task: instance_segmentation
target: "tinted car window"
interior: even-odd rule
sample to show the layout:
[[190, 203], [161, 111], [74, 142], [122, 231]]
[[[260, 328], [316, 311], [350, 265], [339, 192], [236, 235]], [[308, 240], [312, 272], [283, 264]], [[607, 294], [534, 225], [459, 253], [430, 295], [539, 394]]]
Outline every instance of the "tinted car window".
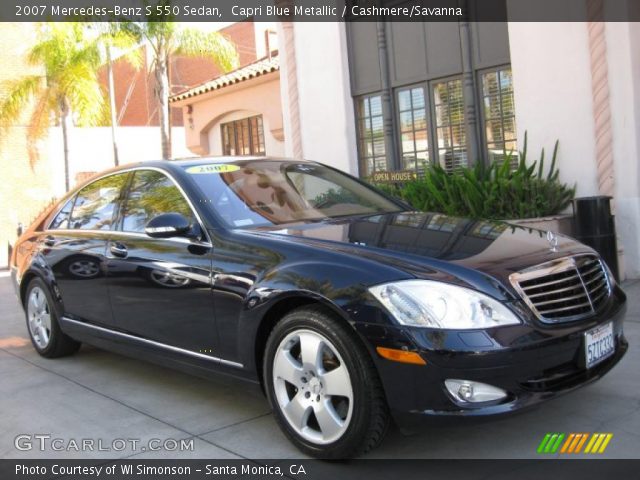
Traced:
[[73, 197], [67, 201], [63, 207], [51, 222], [49, 225], [49, 229], [65, 229], [69, 228], [69, 218], [75, 197]]
[[71, 215], [70, 228], [75, 229], [110, 230], [112, 225], [114, 214], [119, 196], [129, 174], [118, 174], [103, 178], [84, 187], [77, 195]]
[[133, 181], [126, 200], [123, 205], [122, 222], [122, 230], [129, 232], [144, 232], [145, 225], [155, 216], [165, 213], [179, 213], [191, 220], [194, 225], [196, 222], [192, 210], [180, 191], [167, 176], [157, 171], [149, 170], [139, 170], [134, 173]]
[[221, 163], [185, 166], [186, 172], [190, 174], [205, 195], [204, 201], [213, 205], [217, 212], [230, 226], [241, 227], [282, 224], [305, 220], [317, 220], [347, 216], [399, 212], [401, 207], [371, 188], [342, 173], [319, 164], [311, 163], [264, 160], [249, 160], [225, 164]]

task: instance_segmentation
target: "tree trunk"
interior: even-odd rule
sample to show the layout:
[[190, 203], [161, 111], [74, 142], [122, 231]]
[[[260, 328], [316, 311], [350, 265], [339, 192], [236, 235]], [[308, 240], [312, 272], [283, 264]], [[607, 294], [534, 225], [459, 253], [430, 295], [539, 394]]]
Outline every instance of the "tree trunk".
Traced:
[[108, 44], [106, 47], [107, 65], [108, 86], [110, 105], [111, 130], [112, 138], [114, 162], [115, 167], [119, 165], [119, 161], [117, 141], [117, 117], [115, 93], [113, 70], [110, 48]]
[[70, 190], [69, 154], [69, 134], [72, 127], [72, 121], [70, 109], [66, 99], [61, 99], [60, 102], [61, 126], [63, 139], [64, 157], [65, 187], [65, 192]]
[[156, 97], [158, 104], [158, 109], [161, 137], [161, 143], [163, 159], [170, 159], [172, 155], [171, 139], [170, 134], [170, 125], [169, 104], [168, 100], [170, 92], [169, 84], [168, 63], [168, 55], [164, 50], [164, 48], [160, 47], [158, 53], [155, 66], [156, 93]]

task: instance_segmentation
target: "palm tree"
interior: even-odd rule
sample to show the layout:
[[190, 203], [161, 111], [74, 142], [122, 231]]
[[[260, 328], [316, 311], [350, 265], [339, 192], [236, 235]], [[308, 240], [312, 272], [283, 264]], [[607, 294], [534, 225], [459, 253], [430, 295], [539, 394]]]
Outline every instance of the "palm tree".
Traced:
[[61, 124], [64, 150], [65, 187], [68, 191], [70, 187], [69, 170], [69, 135], [74, 122], [81, 126], [97, 125], [103, 117], [104, 107], [104, 98], [97, 77], [97, 71], [101, 61], [99, 48], [94, 38], [88, 37], [85, 23], [51, 23], [41, 26], [37, 43], [28, 52], [27, 60], [31, 65], [43, 67], [44, 75], [28, 75], [17, 80], [8, 82], [1, 88], [7, 94], [0, 103], [0, 126], [7, 127], [15, 124], [33, 102], [34, 107], [30, 117], [27, 138], [30, 145], [47, 134], [52, 118]]
[[122, 58], [126, 61], [135, 69], [139, 69], [142, 63], [142, 57], [136, 37], [125, 30], [119, 28], [118, 23], [98, 22], [94, 22], [91, 26], [97, 33], [97, 40], [104, 55], [103, 63], [106, 65], [109, 103], [109, 107], [112, 141], [114, 161], [115, 166], [119, 166], [119, 158], [117, 140], [117, 111], [115, 93], [112, 55], [114, 50], [119, 50], [124, 53], [118, 58]]
[[[152, 21], [160, 18], [155, 15], [147, 16], [147, 22], [125, 22], [121, 24], [122, 28], [150, 46], [153, 56], [152, 66], [155, 79], [155, 96], [157, 100], [161, 133], [161, 144], [163, 158], [167, 159], [171, 158], [170, 118], [169, 99], [171, 92], [169, 69], [170, 60], [172, 56], [178, 55], [209, 58], [220, 68], [224, 71], [232, 70], [239, 65], [239, 58], [235, 47], [225, 36], [218, 32], [205, 32], [192, 28], [188, 28], [176, 23], [167, 21], [167, 17], [161, 17], [166, 21]], [[166, 1], [159, 3], [165, 5]]]

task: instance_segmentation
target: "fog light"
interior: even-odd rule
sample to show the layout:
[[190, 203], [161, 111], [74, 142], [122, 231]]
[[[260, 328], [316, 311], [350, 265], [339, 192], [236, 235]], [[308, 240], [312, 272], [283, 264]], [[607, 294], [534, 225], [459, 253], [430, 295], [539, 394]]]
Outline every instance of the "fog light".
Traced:
[[459, 386], [458, 391], [458, 396], [465, 400], [469, 401], [473, 398], [474, 394], [473, 387], [471, 384], [467, 383], [463, 383]]
[[446, 379], [445, 384], [448, 391], [456, 400], [467, 403], [474, 403], [494, 401], [507, 397], [507, 392], [497, 387], [483, 383], [458, 379]]

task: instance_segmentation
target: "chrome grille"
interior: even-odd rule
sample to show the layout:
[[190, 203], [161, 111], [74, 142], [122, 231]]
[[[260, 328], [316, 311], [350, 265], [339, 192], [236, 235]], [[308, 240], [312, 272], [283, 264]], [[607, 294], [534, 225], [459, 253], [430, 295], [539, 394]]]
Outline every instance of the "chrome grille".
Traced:
[[510, 281], [525, 301], [540, 320], [549, 323], [559, 323], [577, 320], [587, 317], [597, 312], [605, 303], [611, 292], [611, 288], [607, 274], [601, 260], [593, 255], [581, 255], [561, 259], [533, 267], [524, 271], [515, 273], [510, 276]]

